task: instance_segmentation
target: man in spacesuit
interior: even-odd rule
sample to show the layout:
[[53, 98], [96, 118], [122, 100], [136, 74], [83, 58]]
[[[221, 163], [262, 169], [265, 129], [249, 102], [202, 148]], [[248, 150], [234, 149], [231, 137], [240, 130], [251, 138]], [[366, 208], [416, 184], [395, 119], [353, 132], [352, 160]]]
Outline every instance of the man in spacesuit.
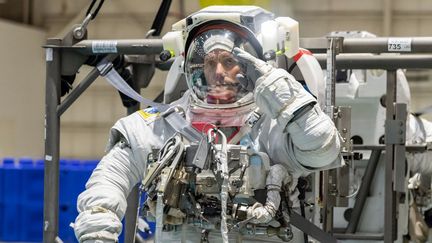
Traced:
[[[267, 198], [264, 204], [256, 203], [248, 209], [248, 217], [253, 218], [253, 223], [268, 223], [274, 216], [279, 207], [281, 189], [288, 180], [316, 171], [335, 164], [341, 165], [339, 135], [331, 119], [322, 112], [313, 96], [285, 70], [276, 68], [262, 60], [263, 52], [257, 37], [261, 31], [258, 21], [272, 20], [274, 15], [258, 7], [245, 6], [239, 7], [209, 7], [191, 15], [182, 22], [185, 35], [184, 69], [189, 89], [179, 100], [171, 103], [184, 109], [186, 121], [201, 132], [207, 127], [217, 127], [226, 134], [229, 143], [239, 143], [244, 144], [254, 151], [266, 153], [270, 160], [271, 168], [268, 176], [262, 174], [262, 179], [266, 182]], [[94, 171], [86, 185], [86, 189], [78, 198], [78, 206], [79, 215], [74, 224], [75, 233], [80, 242], [115, 242], [121, 231], [121, 222], [127, 206], [126, 199], [132, 188], [144, 178], [148, 158], [153, 149], [160, 149], [177, 131], [164, 120], [158, 109], [148, 108], [121, 119], [112, 128], [106, 154]], [[187, 235], [187, 242], [197, 242], [200, 238], [200, 230], [183, 228], [181, 234]], [[166, 238], [165, 242], [181, 241], [175, 231], [170, 238]], [[244, 135], [240, 133], [245, 123], [251, 126]], [[241, 18], [228, 18], [226, 13], [231, 13]], [[256, 115], [254, 121], [250, 122], [251, 113]], [[260, 18], [251, 18], [252, 13]], [[215, 231], [216, 238], [220, 232]], [[212, 16], [206, 19], [202, 16]]]

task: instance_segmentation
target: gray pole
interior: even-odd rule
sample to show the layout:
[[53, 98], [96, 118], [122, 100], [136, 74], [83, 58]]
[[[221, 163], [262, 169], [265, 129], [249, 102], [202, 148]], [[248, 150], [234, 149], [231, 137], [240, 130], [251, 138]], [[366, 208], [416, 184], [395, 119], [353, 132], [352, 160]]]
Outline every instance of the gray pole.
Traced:
[[[327, 50], [326, 59], [326, 82], [325, 105], [325, 112], [330, 118], [330, 119], [334, 120], [335, 88], [335, 63], [336, 57], [335, 42], [333, 38], [328, 39], [329, 42]], [[333, 202], [332, 198], [330, 194], [330, 190], [329, 181], [331, 176], [330, 171], [326, 170], [322, 172], [318, 172], [322, 174], [322, 197], [323, 205], [322, 209], [323, 229], [326, 232], [331, 232], [332, 228], [333, 220], [333, 209], [332, 211]]]
[[[412, 53], [432, 53], [432, 37], [402, 37], [384, 38], [380, 38], [348, 38], [344, 39], [342, 48], [344, 53]], [[325, 53], [327, 45], [327, 39], [323, 37], [324, 38], [300, 38], [300, 46], [308, 49], [314, 53]], [[401, 41], [406, 43], [403, 48], [392, 48], [392, 43], [396, 43], [394, 42]]]
[[[338, 69], [384, 69], [407, 68], [432, 68], [432, 55], [423, 54], [385, 55], [375, 55], [353, 54], [339, 54], [336, 58], [336, 65]], [[326, 68], [327, 55], [323, 54], [314, 54], [314, 57], [316, 57], [322, 68]]]
[[[329, 37], [328, 40], [327, 56], [326, 77], [326, 84], [325, 107], [325, 111], [328, 116], [334, 121], [335, 94], [336, 82], [335, 83], [336, 75], [336, 57], [340, 50], [343, 38], [339, 37]], [[335, 188], [330, 186], [330, 181], [332, 181], [331, 185], [336, 184], [337, 179], [337, 174], [335, 170], [327, 170], [322, 172], [322, 185], [323, 191], [322, 195], [323, 199], [323, 229], [327, 232], [331, 232], [333, 227], [333, 208], [336, 202], [336, 195], [330, 192]]]
[[58, 115], [61, 116], [85, 90], [98, 78], [100, 74], [98, 69], [95, 66], [89, 73], [78, 85], [75, 89], [73, 89], [71, 93], [67, 96], [58, 108]]
[[339, 51], [339, 46], [343, 40], [343, 38], [337, 37], [332, 37], [328, 39], [329, 43], [329, 47], [327, 48], [326, 63], [326, 89], [325, 102], [326, 114], [333, 120], [334, 115], [335, 95], [335, 91], [336, 81], [335, 83], [336, 75], [336, 56]]
[[[396, 224], [395, 220], [396, 208], [396, 198], [395, 192], [393, 189], [393, 169], [395, 145], [390, 142], [388, 135], [390, 134], [386, 134], [385, 142], [386, 146], [385, 155], [385, 185], [384, 183], [385, 190], [384, 201], [385, 205], [384, 210], [384, 242], [394, 242], [394, 237], [396, 233]], [[396, 100], [396, 70], [388, 70], [387, 73], [386, 116], [386, 126], [390, 125], [390, 121], [395, 120], [395, 111], [394, 104]]]
[[393, 50], [389, 50], [389, 43], [390, 39], [401, 39], [410, 40], [410, 46], [411, 50], [405, 53], [432, 53], [432, 37], [402, 37], [386, 38], [380, 37], [382, 38], [348, 38], [344, 40], [343, 47], [343, 52], [346, 53], [391, 53], [400, 52]]
[[161, 39], [128, 39], [123, 40], [84, 40], [72, 46], [67, 48], [78, 52], [82, 54], [88, 55], [108, 53], [125, 54], [141, 55], [142, 54], [155, 54], [159, 55], [163, 50], [163, 45]]
[[[61, 60], [61, 50], [57, 48], [46, 48], [46, 89], [45, 112], [45, 152], [44, 175], [44, 212], [43, 235], [43, 243], [51, 243], [56, 242], [56, 238], [58, 234], [59, 193], [59, 167], [60, 119], [57, 113], [57, 108], [60, 102]], [[46, 44], [58, 46], [61, 45], [61, 39], [48, 39]]]
[[368, 162], [362, 181], [355, 203], [351, 216], [350, 220], [346, 229], [345, 233], [355, 233], [357, 228], [358, 222], [359, 222], [362, 211], [370, 190], [370, 185], [374, 177], [375, 171], [381, 155], [382, 151], [381, 149], [373, 149]]
[[[137, 229], [137, 222], [139, 203], [139, 185], [135, 185], [133, 189], [131, 191], [127, 199], [127, 207], [125, 215], [125, 227], [124, 242], [127, 242], [134, 243]], [[132, 114], [140, 109], [140, 104], [138, 103], [137, 105], [130, 107], [127, 108], [127, 113], [128, 115]]]
[[[57, 110], [58, 112], [58, 116], [61, 116], [79, 97], [95, 80], [99, 77], [100, 73], [97, 67], [94, 67], [80, 83], [71, 92], [63, 101], [59, 106]], [[118, 56], [114, 54], [110, 54], [104, 59], [108, 61], [109, 62], [111, 62]]]

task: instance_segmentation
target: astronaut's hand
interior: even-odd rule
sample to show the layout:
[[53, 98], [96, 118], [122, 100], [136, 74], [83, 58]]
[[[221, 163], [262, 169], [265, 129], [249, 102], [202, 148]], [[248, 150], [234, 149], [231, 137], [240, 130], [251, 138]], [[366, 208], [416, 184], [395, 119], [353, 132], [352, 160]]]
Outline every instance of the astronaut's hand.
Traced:
[[[238, 48], [234, 48], [233, 53], [238, 59], [239, 63], [246, 67], [246, 74], [248, 77], [249, 83], [240, 79], [239, 80], [242, 86], [247, 86], [248, 91], [252, 85], [254, 92], [254, 98], [257, 105], [261, 110], [263, 112], [274, 119], [278, 119], [278, 123], [285, 127], [288, 122], [306, 105], [316, 103], [315, 98], [305, 90], [301, 84], [295, 80], [293, 76], [286, 71], [282, 69], [275, 68], [269, 64], [261, 60]], [[253, 85], [249, 84], [253, 81]]]
[[418, 189], [420, 187], [421, 183], [421, 175], [420, 173], [416, 173], [415, 175], [410, 178], [409, 177], [408, 184], [408, 189], [415, 190], [413, 189]]
[[273, 218], [273, 217], [268, 209], [260, 203], [257, 202], [251, 207], [247, 209], [247, 218], [254, 218], [251, 222], [255, 224], [266, 224], [270, 222]]
[[263, 76], [269, 74], [273, 68], [271, 65], [253, 56], [247, 52], [237, 47], [232, 50], [234, 55], [238, 60], [239, 64], [243, 66], [245, 70], [245, 74], [237, 74], [237, 78], [242, 86], [247, 90], [252, 91], [254, 88], [258, 79]]

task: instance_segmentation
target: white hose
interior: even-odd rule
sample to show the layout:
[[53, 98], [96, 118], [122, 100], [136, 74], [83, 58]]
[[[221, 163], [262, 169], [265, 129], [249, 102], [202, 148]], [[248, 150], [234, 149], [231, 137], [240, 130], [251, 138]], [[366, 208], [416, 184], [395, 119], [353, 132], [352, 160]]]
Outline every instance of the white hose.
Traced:
[[[180, 157], [183, 152], [183, 145], [179, 136], [176, 135], [164, 143], [164, 146], [160, 152], [158, 160], [162, 161], [161, 162], [161, 167], [165, 167], [166, 160], [171, 160], [174, 154], [176, 154], [172, 162], [178, 161]], [[163, 222], [164, 212], [163, 214], [164, 205], [163, 201], [164, 193], [164, 189], [157, 192], [156, 213], [155, 211], [156, 217], [156, 224], [155, 243], [163, 243], [162, 236], [162, 232], [164, 223]], [[172, 172], [174, 171], [174, 167], [171, 171]], [[168, 175], [169, 179], [171, 175]], [[170, 182], [168, 180], [166, 183]]]
[[224, 243], [228, 243], [228, 227], [226, 221], [228, 196], [229, 176], [228, 171], [227, 148], [227, 139], [225, 135], [219, 130], [217, 130], [217, 131], [222, 139], [221, 144], [221, 150], [217, 152], [217, 157], [219, 160], [221, 164], [220, 168], [223, 181], [221, 187], [221, 194], [220, 192], [221, 200], [221, 233], [222, 239]]
[[163, 193], [159, 192], [157, 194], [156, 214], [156, 220], [155, 239], [155, 243], [162, 243], [162, 238], [163, 220], [163, 207], [164, 209], [163, 200]]

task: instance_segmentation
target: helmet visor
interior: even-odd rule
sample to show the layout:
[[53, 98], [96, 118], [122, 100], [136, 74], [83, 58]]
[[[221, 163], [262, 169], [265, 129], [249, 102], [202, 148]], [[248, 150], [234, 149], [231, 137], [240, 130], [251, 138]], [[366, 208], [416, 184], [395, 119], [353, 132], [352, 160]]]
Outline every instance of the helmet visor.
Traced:
[[213, 106], [230, 104], [241, 105], [252, 102], [253, 98], [251, 92], [245, 89], [239, 80], [239, 77], [245, 78], [245, 70], [238, 62], [236, 58], [232, 53], [233, 47], [238, 47], [256, 56], [256, 53], [249, 41], [242, 38], [231, 30], [223, 29], [212, 29], [201, 33], [192, 41], [186, 57], [185, 68], [188, 85], [198, 100], [206, 104]]

